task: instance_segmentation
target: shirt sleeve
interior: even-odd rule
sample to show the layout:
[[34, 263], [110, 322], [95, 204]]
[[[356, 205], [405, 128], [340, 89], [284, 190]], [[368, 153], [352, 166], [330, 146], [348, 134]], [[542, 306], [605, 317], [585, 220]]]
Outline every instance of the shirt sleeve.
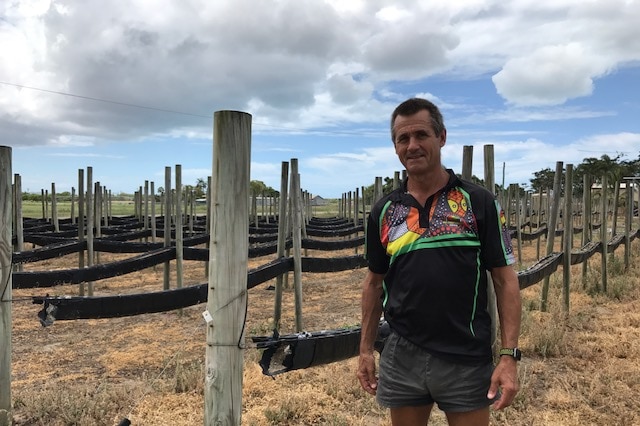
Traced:
[[380, 229], [378, 220], [381, 210], [374, 207], [368, 217], [365, 240], [365, 258], [368, 262], [369, 271], [379, 274], [386, 274], [389, 268], [389, 263], [390, 259], [386, 252], [386, 250], [381, 241], [380, 234]]
[[487, 191], [485, 198], [484, 220], [482, 221], [483, 229], [480, 230], [481, 238], [482, 261], [489, 270], [495, 267], [507, 266], [515, 263], [515, 258], [512, 246], [510, 232], [507, 226], [505, 214], [499, 203], [491, 193]]

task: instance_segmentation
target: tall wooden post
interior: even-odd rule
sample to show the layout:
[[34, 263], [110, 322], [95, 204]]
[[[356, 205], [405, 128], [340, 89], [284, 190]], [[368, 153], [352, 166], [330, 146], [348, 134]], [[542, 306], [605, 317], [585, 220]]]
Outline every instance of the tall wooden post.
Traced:
[[[22, 200], [22, 187], [21, 178], [20, 174], [14, 174], [15, 200], [15, 213], [13, 217], [15, 218], [15, 224], [16, 240], [17, 244], [16, 247], [18, 251], [24, 251], [24, 234], [23, 223]], [[17, 264], [15, 270], [18, 271], [23, 271], [23, 264]]]
[[[90, 267], [94, 265], [94, 249], [93, 245], [94, 235], [94, 215], [93, 188], [93, 182], [92, 167], [87, 167], [87, 172], [86, 176], [87, 180], [86, 206], [87, 214], [86, 235], [87, 247], [87, 265]], [[94, 287], [92, 282], [87, 282], [88, 296], [93, 296]]]
[[[592, 238], [591, 232], [592, 224], [591, 189], [591, 178], [589, 174], [585, 173], [583, 176], [583, 230], [581, 243], [583, 248]], [[586, 262], [582, 262], [582, 283], [583, 289], [586, 288], [587, 281], [588, 263], [590, 263], [585, 261]]]
[[176, 254], [176, 288], [182, 288], [183, 284], [183, 222], [182, 199], [183, 195], [182, 190], [182, 165], [175, 165], [176, 200], [175, 205], [176, 210], [175, 229], [176, 234], [175, 238]]
[[572, 208], [573, 171], [573, 164], [567, 164], [565, 178], [565, 183], [563, 225], [563, 233], [564, 237], [563, 242], [563, 299], [565, 312], [569, 312], [570, 304], [571, 261], [571, 250], [573, 237]]
[[[84, 169], [78, 169], [78, 219], [77, 223], [78, 235], [78, 240], [81, 246], [80, 250], [78, 252], [78, 268], [82, 270], [85, 266], [85, 251], [82, 247], [82, 244], [85, 240], [85, 200], [84, 177]], [[79, 296], [85, 296], [85, 282], [79, 284]]]
[[[281, 179], [279, 205], [278, 220], [277, 259], [279, 259], [285, 256], [286, 249], [287, 225], [287, 213], [288, 192], [289, 162], [282, 162], [281, 167]], [[274, 314], [274, 330], [279, 331], [280, 327], [282, 299], [282, 295], [284, 276], [280, 275], [276, 278], [275, 291]]]
[[6, 146], [0, 146], [0, 293], [0, 426], [7, 426], [11, 424], [11, 383], [12, 321], [12, 220], [13, 215], [12, 208], [12, 189], [11, 148]]
[[[563, 167], [563, 162], [556, 162], [556, 169], [554, 178], [553, 195], [553, 201], [550, 214], [548, 218], [547, 228], [546, 255], [552, 254], [555, 240], [555, 234], [557, 222], [560, 199], [561, 186]], [[542, 287], [541, 304], [541, 311], [545, 312], [547, 310], [549, 285], [550, 283], [549, 276], [545, 276]]]
[[472, 176], [472, 172], [473, 150], [473, 146], [471, 145], [469, 146], [463, 146], [463, 150], [462, 169], [461, 173], [462, 179], [470, 181]]
[[207, 310], [205, 316], [208, 325], [207, 332], [204, 422], [205, 426], [241, 425], [244, 333], [244, 324], [247, 305], [247, 281], [251, 128], [251, 114], [233, 111], [217, 111], [214, 115], [214, 136], [211, 210], [213, 214], [210, 232], [210, 250]]
[[55, 183], [51, 183], [51, 214], [54, 227], [54, 232], [60, 232], [58, 214], [57, 201], [57, 197], [56, 192]]
[[608, 261], [607, 257], [608, 247], [608, 234], [607, 230], [608, 222], [607, 218], [608, 190], [607, 185], [608, 185], [606, 173], [601, 178], [602, 183], [601, 188], [601, 226], [600, 230], [601, 252], [601, 269], [602, 291], [607, 294], [608, 280]]
[[[167, 166], [165, 169], [165, 179], [164, 204], [165, 208], [164, 217], [164, 248], [171, 246], [171, 218], [172, 214], [171, 201], [171, 167]], [[163, 279], [163, 290], [170, 290], [170, 261], [164, 262]]]
[[[491, 319], [491, 343], [493, 347], [497, 340], [497, 322], [498, 318], [497, 313], [497, 302], [491, 274], [487, 271], [487, 310]], [[484, 145], [484, 176], [485, 188], [495, 195], [494, 152], [494, 145]]]
[[302, 258], [301, 246], [302, 236], [302, 216], [300, 198], [301, 194], [300, 187], [300, 180], [298, 170], [298, 159], [294, 158], [291, 161], [290, 197], [292, 201], [292, 209], [291, 214], [294, 266], [294, 288], [295, 314], [296, 332], [303, 332], [302, 305], [302, 268], [301, 264]]

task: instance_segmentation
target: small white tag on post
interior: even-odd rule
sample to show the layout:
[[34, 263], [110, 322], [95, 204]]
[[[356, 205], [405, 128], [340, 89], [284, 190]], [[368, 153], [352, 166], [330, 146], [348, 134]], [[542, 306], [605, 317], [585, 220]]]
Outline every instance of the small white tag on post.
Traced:
[[205, 310], [202, 314], [204, 319], [207, 324], [207, 325], [211, 325], [212, 321], [213, 323], [213, 319], [212, 317], [208, 310]]

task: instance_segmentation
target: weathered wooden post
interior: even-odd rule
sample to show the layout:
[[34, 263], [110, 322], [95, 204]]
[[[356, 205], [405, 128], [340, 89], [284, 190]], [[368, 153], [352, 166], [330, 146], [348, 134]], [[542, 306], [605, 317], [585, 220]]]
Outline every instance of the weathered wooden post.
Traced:
[[380, 199], [383, 195], [383, 186], [382, 177], [375, 177], [374, 190], [374, 198], [372, 204], [372, 205]]
[[571, 249], [573, 237], [572, 208], [573, 169], [573, 164], [567, 164], [566, 168], [564, 201], [563, 230], [564, 237], [563, 242], [563, 294], [564, 310], [569, 313], [570, 303], [571, 262]]
[[600, 239], [602, 247], [601, 248], [601, 270], [602, 290], [606, 295], [608, 284], [608, 258], [607, 260], [608, 245], [607, 226], [608, 222], [607, 218], [608, 190], [607, 185], [608, 185], [606, 173], [601, 178], [601, 218]]
[[[556, 162], [556, 169], [554, 177], [553, 196], [553, 201], [547, 225], [546, 255], [552, 254], [555, 240], [555, 234], [557, 222], [560, 199], [561, 185], [563, 170], [563, 162]], [[542, 287], [541, 306], [541, 311], [546, 312], [548, 303], [549, 280], [550, 276], [545, 276]]]
[[[497, 342], [497, 302], [491, 274], [487, 271], [487, 310], [491, 319], [491, 340], [492, 346]], [[494, 149], [494, 145], [486, 145], [483, 147], [484, 151], [484, 176], [485, 188], [491, 192], [495, 196]]]
[[[90, 267], [94, 265], [94, 249], [93, 245], [94, 235], [94, 207], [92, 190], [93, 192], [93, 182], [92, 167], [88, 166], [86, 175], [87, 181], [86, 207], [87, 211], [86, 237], [87, 245], [87, 265]], [[93, 282], [87, 282], [88, 296], [93, 296], [94, 288]]]
[[55, 184], [56, 183], [51, 183], [51, 212], [52, 220], [54, 227], [54, 232], [60, 232], [58, 215], [57, 198]]
[[0, 146], [0, 292], [0, 416], [0, 426], [8, 426], [12, 423], [11, 392], [12, 310], [12, 189], [11, 148], [6, 146]]
[[[284, 257], [286, 252], [287, 224], [287, 211], [289, 168], [289, 162], [281, 162], [281, 179], [279, 204], [278, 221], [277, 258], [279, 259]], [[277, 332], [280, 328], [281, 311], [282, 301], [282, 295], [284, 276], [280, 275], [276, 277], [275, 290], [274, 313], [274, 318], [273, 327]]]
[[631, 243], [630, 239], [631, 231], [631, 224], [633, 212], [633, 194], [630, 180], [626, 180], [625, 184], [626, 196], [626, 206], [627, 208], [625, 214], [625, 246], [624, 259], [625, 271], [628, 271], [630, 266], [630, 257]]
[[[589, 174], [585, 173], [583, 176], [583, 230], [581, 243], [583, 248], [592, 239], [591, 228], [592, 228], [591, 185], [591, 178]], [[585, 289], [587, 283], [588, 261], [582, 262], [582, 277], [581, 275], [583, 289]]]
[[298, 170], [298, 159], [291, 159], [291, 184], [290, 195], [292, 202], [292, 210], [291, 215], [293, 248], [294, 268], [293, 274], [294, 282], [295, 320], [297, 333], [303, 331], [302, 306], [302, 268], [301, 264], [302, 258], [301, 246], [302, 236], [302, 216], [300, 200], [300, 180]]
[[473, 145], [463, 146], [463, 150], [462, 167], [461, 175], [462, 179], [469, 181], [471, 180], [472, 174], [473, 152]]
[[[543, 191], [542, 187], [539, 188], [538, 197], [539, 195], [538, 202], [536, 220], [536, 228], [539, 232], [542, 222], [541, 217], [542, 219], [543, 199]], [[541, 236], [539, 235], [537, 239], [536, 254], [536, 259], [540, 259], [540, 250]], [[547, 198], [549, 195], [547, 193]]]
[[[20, 174], [14, 174], [15, 200], [15, 211], [14, 218], [15, 216], [16, 247], [18, 251], [24, 250], [24, 234], [23, 223], [22, 200], [22, 187], [21, 178]], [[15, 270], [18, 271], [23, 271], [23, 264], [17, 264]]]
[[[165, 177], [164, 204], [165, 208], [164, 217], [164, 247], [170, 247], [171, 243], [171, 217], [172, 213], [171, 202], [171, 167], [167, 166], [165, 168]], [[163, 279], [163, 290], [170, 290], [170, 261], [164, 262]]]
[[[85, 251], [83, 247], [83, 243], [85, 240], [85, 201], [84, 178], [84, 169], [78, 169], [78, 219], [77, 223], [78, 235], [78, 240], [80, 244], [80, 248], [78, 252], [78, 268], [82, 270], [85, 266]], [[79, 296], [85, 296], [85, 282], [79, 284]]]
[[[144, 186], [144, 212], [143, 223], [144, 229], [145, 231], [149, 230], [149, 181], [145, 179]], [[148, 237], [146, 237], [144, 242], [148, 242]]]
[[176, 288], [183, 288], [183, 233], [182, 192], [182, 165], [175, 165], [175, 171], [176, 197], [175, 208], [176, 208], [175, 231], [176, 264]]
[[[517, 240], [518, 260], [518, 264], [520, 268], [522, 265], [522, 225], [521, 210], [520, 188], [518, 184], [510, 184], [510, 191], [512, 194], [515, 201], [515, 212], [516, 232]], [[509, 196], [509, 201], [511, 198]]]
[[207, 310], [204, 315], [207, 322], [205, 395], [204, 426], [241, 425], [244, 333], [244, 323], [247, 306], [247, 282], [251, 127], [251, 114], [233, 111], [217, 111], [214, 115], [214, 138], [211, 210], [213, 214], [210, 232], [210, 249]]

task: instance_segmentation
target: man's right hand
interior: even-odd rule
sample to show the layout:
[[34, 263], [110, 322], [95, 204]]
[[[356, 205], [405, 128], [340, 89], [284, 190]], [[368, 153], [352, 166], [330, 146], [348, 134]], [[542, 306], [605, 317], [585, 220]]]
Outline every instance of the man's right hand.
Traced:
[[375, 360], [373, 352], [370, 353], [360, 354], [357, 376], [363, 389], [371, 395], [376, 395], [377, 387], [377, 382]]

